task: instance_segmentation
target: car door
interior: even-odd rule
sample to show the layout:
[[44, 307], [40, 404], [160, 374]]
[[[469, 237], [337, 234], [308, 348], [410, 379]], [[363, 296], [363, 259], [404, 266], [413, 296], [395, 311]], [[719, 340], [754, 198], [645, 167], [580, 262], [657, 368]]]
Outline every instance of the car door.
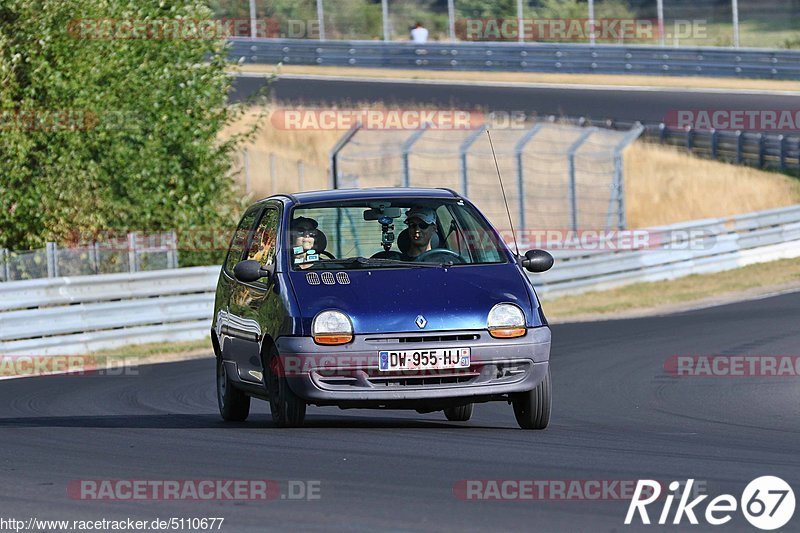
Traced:
[[243, 258], [251, 235], [258, 216], [263, 209], [262, 205], [254, 205], [247, 209], [239, 223], [231, 241], [222, 269], [215, 298], [215, 330], [222, 355], [225, 360], [231, 360], [237, 338], [231, 334], [235, 332], [229, 317], [229, 311], [231, 295], [236, 285], [234, 274], [234, 268]]
[[[228, 308], [229, 328], [233, 340], [231, 358], [236, 362], [240, 379], [254, 383], [262, 383], [263, 371], [261, 361], [261, 345], [265, 335], [274, 338], [283, 321], [282, 302], [277, 292], [276, 276], [271, 275], [257, 281], [247, 283], [236, 280], [231, 291]], [[280, 207], [275, 203], [268, 203], [259, 215], [259, 219], [245, 249], [244, 259], [259, 261], [264, 269], [274, 274], [280, 223]]]

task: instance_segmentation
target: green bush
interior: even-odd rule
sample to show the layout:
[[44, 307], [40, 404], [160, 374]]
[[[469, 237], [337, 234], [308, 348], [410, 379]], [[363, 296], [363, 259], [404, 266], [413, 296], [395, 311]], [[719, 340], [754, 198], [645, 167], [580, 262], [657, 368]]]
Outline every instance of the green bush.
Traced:
[[[6, 0], [0, 6], [0, 206], [0, 247], [23, 249], [42, 247], [46, 240], [69, 244], [70, 236], [101, 233], [110, 229], [161, 230], [230, 226], [237, 207], [232, 180], [228, 177], [230, 157], [241, 135], [221, 143], [217, 137], [222, 127], [242, 111], [225, 105], [231, 79], [225, 73], [225, 39], [163, 37], [122, 39], [101, 38], [99, 19], [145, 21], [212, 18], [212, 11], [199, 2], [162, 0]], [[217, 261], [219, 254], [182, 254], [182, 264]], [[72, 120], [52, 119], [69, 114]]]

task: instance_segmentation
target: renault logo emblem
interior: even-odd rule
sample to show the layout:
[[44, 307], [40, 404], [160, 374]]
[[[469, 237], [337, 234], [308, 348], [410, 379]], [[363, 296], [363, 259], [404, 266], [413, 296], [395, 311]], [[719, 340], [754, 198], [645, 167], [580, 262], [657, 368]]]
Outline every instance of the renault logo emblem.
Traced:
[[420, 315], [418, 315], [415, 320], [416, 325], [421, 329], [425, 328], [426, 324], [427, 326], [427, 321], [424, 316]]

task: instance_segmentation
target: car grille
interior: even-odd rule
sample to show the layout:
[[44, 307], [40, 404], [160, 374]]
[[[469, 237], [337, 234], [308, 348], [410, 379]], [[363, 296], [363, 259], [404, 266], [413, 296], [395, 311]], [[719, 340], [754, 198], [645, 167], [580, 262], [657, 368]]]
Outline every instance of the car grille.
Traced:
[[374, 344], [388, 344], [392, 343], [396, 344], [411, 343], [442, 342], [467, 341], [475, 341], [480, 339], [480, 334], [443, 335], [422, 335], [393, 337], [384, 337], [366, 338], [365, 341]]
[[526, 361], [474, 365], [468, 369], [452, 370], [428, 371], [422, 374], [407, 371], [381, 372], [376, 368], [357, 370], [340, 369], [333, 372], [329, 369], [324, 371], [316, 370], [311, 371], [311, 377], [320, 388], [328, 390], [382, 390], [393, 389], [462, 386], [474, 383], [487, 384], [495, 384], [512, 383], [523, 379], [530, 368], [530, 363]]

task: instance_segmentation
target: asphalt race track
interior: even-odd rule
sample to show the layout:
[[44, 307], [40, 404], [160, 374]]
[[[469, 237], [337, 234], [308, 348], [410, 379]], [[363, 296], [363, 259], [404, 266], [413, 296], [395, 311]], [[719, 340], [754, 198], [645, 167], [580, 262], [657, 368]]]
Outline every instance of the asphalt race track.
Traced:
[[[551, 87], [514, 87], [482, 86], [476, 83], [453, 85], [442, 83], [416, 83], [284, 78], [280, 78], [270, 87], [270, 95], [283, 105], [311, 105], [383, 102], [387, 105], [406, 106], [420, 104], [469, 109], [476, 107], [492, 111], [523, 112], [530, 114], [576, 117], [585, 116], [597, 120], [611, 118], [623, 121], [661, 122], [669, 111], [682, 110], [702, 110], [796, 109], [798, 95], [764, 94], [741, 94], [696, 90], [635, 90]], [[236, 77], [231, 100], [239, 101], [252, 95], [264, 85], [264, 78]]]
[[[800, 388], [798, 377], [672, 377], [662, 367], [671, 355], [797, 355], [800, 344], [800, 292], [759, 300], [662, 317], [554, 326], [552, 359], [555, 399], [552, 423], [545, 433], [518, 430], [510, 407], [504, 404], [479, 404], [470, 423], [448, 423], [441, 413], [422, 415], [400, 411], [341, 411], [335, 408], [309, 408], [306, 429], [275, 429], [264, 402], [255, 402], [256, 410], [246, 424], [224, 424], [217, 414], [213, 359], [141, 367], [134, 376], [51, 376], [0, 382], [0, 495], [4, 517], [77, 519], [226, 517], [222, 531], [287, 529], [426, 530], [489, 531], [493, 530], [584, 531], [686, 530], [688, 526], [623, 526], [627, 501], [464, 501], [453, 494], [458, 480], [632, 480], [649, 477], [667, 482], [692, 478], [703, 481], [710, 496], [729, 492], [738, 499], [747, 482], [762, 475], [779, 475], [797, 490], [800, 485]], [[267, 479], [279, 481], [284, 497], [290, 480], [319, 481], [320, 499], [309, 501], [85, 501], [67, 496], [68, 482], [83, 479], [191, 480], [210, 479]], [[738, 511], [725, 527], [695, 526], [692, 531], [754, 531]], [[800, 517], [797, 513], [784, 530], [800, 530]], [[650, 514], [656, 520], [660, 506]]]

